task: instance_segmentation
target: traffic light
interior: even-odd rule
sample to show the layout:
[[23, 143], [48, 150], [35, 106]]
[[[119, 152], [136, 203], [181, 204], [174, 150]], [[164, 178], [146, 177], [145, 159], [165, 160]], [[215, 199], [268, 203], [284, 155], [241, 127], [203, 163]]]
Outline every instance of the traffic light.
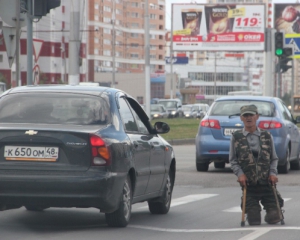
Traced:
[[284, 33], [282, 32], [275, 32], [275, 55], [279, 57], [283, 54], [284, 43], [285, 41]]
[[276, 66], [276, 72], [279, 73], [284, 73], [289, 70], [289, 69], [293, 67], [290, 65], [288, 65], [289, 62], [293, 60], [292, 57], [294, 55], [293, 50], [293, 48], [289, 47], [285, 47], [287, 48], [283, 48], [281, 56], [279, 57], [279, 61]]
[[34, 10], [33, 14], [35, 17], [39, 17], [46, 16], [50, 11], [52, 9], [60, 6], [61, 2], [61, 0], [34, 0]]

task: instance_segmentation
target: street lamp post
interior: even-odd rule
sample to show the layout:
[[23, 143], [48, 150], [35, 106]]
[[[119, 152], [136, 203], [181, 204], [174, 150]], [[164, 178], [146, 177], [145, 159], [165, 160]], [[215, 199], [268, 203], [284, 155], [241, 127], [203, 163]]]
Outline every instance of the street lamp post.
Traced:
[[148, 10], [149, 6], [148, 0], [145, 0], [144, 9], [144, 15], [145, 19], [144, 26], [144, 38], [145, 58], [145, 107], [148, 117], [150, 117], [150, 96], [151, 92], [150, 77], [150, 64], [149, 49], [150, 51], [149, 42], [149, 15]]

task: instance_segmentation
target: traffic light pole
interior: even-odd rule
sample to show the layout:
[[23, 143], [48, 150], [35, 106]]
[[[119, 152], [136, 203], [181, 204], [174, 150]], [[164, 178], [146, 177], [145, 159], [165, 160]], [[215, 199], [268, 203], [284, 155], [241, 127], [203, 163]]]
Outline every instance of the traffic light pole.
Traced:
[[273, 40], [274, 42], [274, 38], [273, 38], [275, 30], [274, 29], [266, 28], [266, 32], [265, 55], [265, 64], [264, 85], [264, 96], [274, 96], [274, 83], [273, 79], [274, 67], [274, 46], [273, 48], [274, 45]]

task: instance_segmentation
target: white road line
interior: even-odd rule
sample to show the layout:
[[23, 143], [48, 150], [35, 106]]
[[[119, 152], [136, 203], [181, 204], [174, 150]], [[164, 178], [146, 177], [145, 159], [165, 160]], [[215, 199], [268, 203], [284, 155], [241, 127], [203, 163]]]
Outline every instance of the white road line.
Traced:
[[[265, 233], [272, 230], [300, 230], [300, 227], [282, 227], [284, 226], [278, 227], [257, 227], [259, 228], [251, 227], [246, 228], [244, 227], [237, 228], [219, 229], [175, 229], [167, 228], [151, 227], [139, 225], [129, 225], [126, 227], [129, 227], [141, 229], [156, 231], [164, 232], [177, 233], [191, 233], [202, 232], [206, 233], [211, 232], [232, 232], [251, 231], [265, 231]], [[254, 238], [250, 239], [253, 240], [253, 239]]]
[[[189, 203], [205, 199], [217, 196], [218, 194], [197, 194], [193, 195], [188, 195], [184, 197], [173, 199], [172, 198], [171, 207], [173, 207]], [[138, 209], [148, 208], [148, 206], [142, 206], [144, 207], [139, 207]]]
[[270, 229], [261, 229], [257, 230], [237, 240], [254, 240], [263, 235], [269, 232], [270, 231], [272, 230]]
[[[241, 207], [239, 206], [235, 206], [237, 207], [233, 207], [228, 209], [223, 210], [223, 212], [241, 212]], [[284, 202], [286, 202], [292, 199], [290, 198], [283, 198], [284, 200]], [[261, 207], [263, 208], [262, 204]]]

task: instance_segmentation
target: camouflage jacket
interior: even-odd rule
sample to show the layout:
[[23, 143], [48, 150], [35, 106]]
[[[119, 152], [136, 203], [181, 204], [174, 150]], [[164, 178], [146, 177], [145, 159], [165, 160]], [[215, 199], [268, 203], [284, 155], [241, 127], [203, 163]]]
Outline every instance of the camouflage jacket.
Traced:
[[271, 159], [270, 158], [272, 150], [271, 147], [271, 136], [269, 132], [265, 131], [261, 131], [260, 140], [260, 151], [256, 160], [253, 155], [247, 140], [247, 136], [244, 136], [242, 131], [239, 130], [235, 132], [234, 131], [233, 135], [235, 139], [235, 147], [236, 151], [235, 153], [237, 157], [238, 162], [246, 176], [248, 180], [249, 185], [257, 185], [257, 183], [264, 185], [268, 184], [268, 180], [270, 168], [270, 163]]

